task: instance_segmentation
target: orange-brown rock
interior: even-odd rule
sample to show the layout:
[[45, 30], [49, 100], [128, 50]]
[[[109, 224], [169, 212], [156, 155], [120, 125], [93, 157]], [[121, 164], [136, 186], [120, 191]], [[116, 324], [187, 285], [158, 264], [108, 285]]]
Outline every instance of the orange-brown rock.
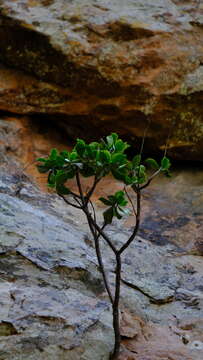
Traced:
[[[194, 318], [189, 320], [186, 319], [181, 321], [179, 328], [173, 324], [164, 325], [159, 325], [148, 322], [149, 323], [144, 323], [142, 319], [126, 313], [124, 319], [122, 317], [121, 326], [123, 339], [122, 344], [123, 350], [120, 355], [119, 360], [186, 360], [201, 359], [202, 333], [202, 321]], [[132, 336], [132, 327], [134, 330], [134, 336]]]
[[139, 335], [137, 339], [131, 340], [126, 340], [124, 344], [127, 350], [121, 356], [119, 360], [184, 360], [193, 360], [195, 355], [192, 352], [190, 348], [185, 346], [182, 340], [181, 331], [180, 334], [177, 328], [178, 334], [173, 328], [173, 330], [168, 326], [160, 326], [148, 323], [146, 324], [142, 330], [142, 334]]
[[0, 109], [24, 114], [35, 113], [48, 114], [64, 127], [71, 136], [85, 136], [90, 139], [94, 133], [99, 136], [113, 130], [125, 136], [135, 144], [137, 139], [142, 137], [148, 124], [146, 147], [152, 150], [162, 150], [168, 140], [169, 154], [179, 159], [191, 159], [202, 160], [203, 118], [202, 104], [203, 96], [203, 10], [202, 3], [195, 0], [184, 1], [180, 0], [159, 0], [153, 3], [147, 0], [137, 1], [128, 0], [124, 1], [113, 0], [109, 1], [81, 0], [70, 2], [63, 0], [44, 1], [40, 0], [0, 0], [0, 61], [6, 66], [23, 71], [25, 74], [1, 68]]
[[35, 119], [34, 123], [29, 117], [19, 117], [5, 116], [0, 119], [0, 166], [4, 165], [7, 169], [8, 166], [7, 172], [18, 175], [22, 174], [22, 172], [27, 176], [31, 176], [31, 179], [35, 181], [42, 189], [47, 190], [46, 181], [46, 174], [39, 174], [36, 168], [36, 160], [38, 157], [45, 156], [49, 153], [51, 148], [56, 148], [60, 150], [69, 148], [70, 144], [67, 144], [67, 139], [63, 138], [62, 132], [58, 131], [56, 132], [55, 128], [51, 126], [46, 126]]

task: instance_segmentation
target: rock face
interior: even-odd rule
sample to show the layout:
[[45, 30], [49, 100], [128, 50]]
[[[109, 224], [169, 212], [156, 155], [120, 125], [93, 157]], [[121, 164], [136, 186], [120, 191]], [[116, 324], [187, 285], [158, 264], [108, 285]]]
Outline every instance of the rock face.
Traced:
[[[43, 132], [41, 126], [30, 129], [30, 120], [25, 118], [23, 120], [6, 117], [0, 121], [0, 300], [0, 360], [107, 360], [113, 345], [113, 335], [111, 311], [98, 268], [95, 253], [85, 220], [77, 210], [67, 207], [62, 200], [50, 193], [41, 192], [29, 179], [31, 173], [22, 165], [26, 162], [31, 161], [30, 152], [35, 156], [42, 154], [52, 146], [64, 146], [63, 139], [54, 138], [50, 128]], [[203, 305], [202, 280], [203, 268], [201, 248], [194, 246], [202, 241], [202, 172], [197, 169], [195, 174], [188, 172], [175, 172], [172, 179], [156, 183], [143, 196], [143, 214], [140, 235], [123, 256], [121, 307], [122, 352], [119, 360], [202, 360], [203, 338]], [[109, 227], [108, 233], [118, 246], [127, 239], [132, 225], [131, 219]], [[114, 267], [109, 250], [104, 246], [102, 250], [111, 283], [113, 284]], [[108, 178], [100, 190], [102, 196], [108, 189]], [[95, 202], [100, 217], [103, 208]], [[114, 188], [119, 187], [119, 183], [109, 183]]]
[[199, 0], [159, 0], [154, 2], [146, 0], [138, 1], [129, 0], [123, 1], [114, 0], [110, 1], [82, 0], [71, 2], [64, 0], [29, 0], [0, 0], [0, 60], [2, 64], [0, 68], [0, 109], [21, 114], [47, 114], [65, 128], [70, 136], [86, 136], [90, 139], [96, 132], [100, 136], [112, 130], [117, 131], [136, 145], [138, 139], [142, 137], [147, 125], [146, 148], [153, 150], [163, 149], [167, 140], [170, 155], [180, 159], [188, 159], [202, 160], [203, 118], [202, 106], [203, 94], [203, 6]]

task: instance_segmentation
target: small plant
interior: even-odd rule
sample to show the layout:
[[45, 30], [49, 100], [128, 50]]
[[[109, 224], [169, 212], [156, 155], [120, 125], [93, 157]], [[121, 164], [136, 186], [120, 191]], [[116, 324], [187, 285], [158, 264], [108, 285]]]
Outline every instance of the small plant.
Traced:
[[[107, 292], [112, 306], [113, 316], [113, 325], [115, 337], [115, 344], [110, 359], [117, 359], [119, 355], [120, 345], [119, 308], [121, 278], [122, 258], [122, 254], [135, 238], [138, 231], [140, 222], [141, 200], [141, 193], [160, 172], [169, 175], [170, 161], [166, 156], [163, 157], [160, 164], [155, 160], [151, 158], [146, 159], [143, 165], [141, 154], [135, 155], [132, 160], [129, 160], [125, 152], [129, 145], [120, 139], [116, 133], [113, 133], [104, 140], [87, 144], [84, 140], [78, 139], [75, 146], [72, 151], [63, 151], [59, 153], [56, 149], [52, 149], [48, 158], [38, 158], [38, 170], [42, 173], [48, 173], [48, 186], [55, 189], [58, 195], [63, 198], [66, 204], [82, 210], [86, 216], [88, 224], [94, 240], [95, 248], [98, 262], [105, 286]], [[100, 197], [99, 200], [107, 207], [103, 214], [103, 223], [99, 224], [97, 220], [94, 206], [91, 200], [91, 198], [100, 180], [108, 174], [112, 174], [114, 178], [121, 182], [122, 189], [106, 197]], [[132, 232], [127, 241], [118, 249], [106, 231], [109, 224], [111, 224], [114, 218], [121, 219], [129, 214], [129, 209], [126, 207], [129, 200], [135, 219], [135, 224]], [[115, 285], [114, 290], [110, 287], [107, 274], [106, 274], [100, 249], [100, 240], [103, 239], [113, 252], [116, 261], [115, 276]], [[81, 181], [81, 177], [92, 177], [91, 186], [87, 191], [84, 191]], [[68, 185], [68, 180], [75, 178], [77, 186], [77, 190], [75, 193]], [[136, 200], [134, 204], [129, 194], [130, 187], [136, 195]], [[151, 168], [150, 172], [146, 169]]]

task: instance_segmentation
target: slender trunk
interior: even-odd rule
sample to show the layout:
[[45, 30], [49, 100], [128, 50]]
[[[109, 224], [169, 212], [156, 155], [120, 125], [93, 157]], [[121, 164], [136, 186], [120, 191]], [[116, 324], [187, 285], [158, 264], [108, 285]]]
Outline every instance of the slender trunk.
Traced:
[[116, 256], [116, 276], [115, 296], [114, 301], [112, 306], [113, 310], [113, 325], [115, 337], [115, 341], [114, 348], [113, 352], [110, 358], [111, 360], [115, 360], [118, 358], [120, 350], [120, 346], [121, 338], [120, 333], [119, 314], [119, 307], [120, 293], [121, 273], [121, 257], [119, 253], [117, 253]]
[[94, 229], [94, 227], [91, 221], [91, 217], [89, 215], [88, 210], [85, 210], [86, 218], [87, 216], [88, 223], [94, 239], [95, 249], [97, 257], [98, 262], [103, 279], [105, 287], [112, 305], [113, 305], [113, 297], [111, 292], [109, 283], [104, 269], [104, 265], [102, 259], [101, 251], [100, 249], [99, 238], [100, 234], [97, 234]]
[[101, 274], [102, 272], [103, 279], [105, 286], [107, 292], [110, 300], [113, 305], [113, 299], [110, 288], [106, 275], [104, 268], [104, 267], [100, 250], [99, 239], [97, 236], [94, 240], [95, 240], [95, 245], [96, 253], [98, 261], [100, 268]]

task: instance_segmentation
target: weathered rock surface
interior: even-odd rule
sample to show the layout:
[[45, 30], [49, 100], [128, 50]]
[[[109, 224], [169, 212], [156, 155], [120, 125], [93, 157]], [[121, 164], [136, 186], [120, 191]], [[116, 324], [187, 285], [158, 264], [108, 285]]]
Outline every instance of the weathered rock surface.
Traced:
[[70, 2], [63, 0], [46, 1], [42, 0], [0, 0], [0, 60], [3, 64], [0, 68], [0, 109], [23, 114], [49, 114], [72, 136], [85, 135], [90, 138], [99, 131], [99, 136], [113, 130], [118, 132], [136, 144], [138, 138], [142, 137], [148, 123], [146, 147], [154, 150], [163, 149], [168, 138], [169, 153], [178, 159], [194, 159], [202, 161], [203, 117], [202, 107], [203, 91], [203, 12], [202, 2], [195, 0], [160, 0], [153, 3], [149, 0], [135, 1], [131, 0], [121, 1], [115, 0], [111, 1], [81, 0]]
[[[26, 169], [22, 170], [22, 164], [30, 159], [28, 153], [37, 154], [45, 151], [49, 138], [53, 141], [51, 128], [43, 135], [41, 127], [33, 129], [28, 142], [24, 140], [29, 133], [29, 120], [24, 118], [22, 123], [17, 119], [6, 118], [1, 121], [0, 136], [1, 155], [0, 176], [0, 360], [7, 360], [64, 360], [108, 360], [108, 356], [113, 344], [112, 320], [110, 307], [98, 269], [94, 251], [85, 220], [78, 211], [66, 207], [62, 201], [52, 194], [42, 192], [33, 185], [26, 173]], [[198, 238], [202, 239], [202, 172], [197, 170], [195, 176], [189, 172], [175, 172], [171, 180], [159, 180], [144, 194], [143, 205], [143, 220], [140, 235], [123, 257], [121, 304], [122, 322], [122, 348], [121, 360], [202, 360], [203, 342], [202, 332], [203, 302], [202, 276], [203, 272], [202, 252], [192, 251]], [[131, 220], [108, 228], [108, 232], [114, 240], [115, 244], [121, 244], [128, 235], [132, 225]], [[105, 262], [112, 284], [114, 276], [114, 268], [109, 251], [104, 247]], [[100, 190], [102, 195], [107, 191], [108, 178]], [[103, 208], [95, 201], [100, 217]], [[164, 235], [162, 240], [160, 232], [163, 225]], [[120, 185], [109, 183], [114, 189]], [[159, 211], [157, 215], [152, 211], [153, 207]], [[183, 222], [185, 216], [189, 218]], [[59, 144], [56, 138], [55, 145]]]

